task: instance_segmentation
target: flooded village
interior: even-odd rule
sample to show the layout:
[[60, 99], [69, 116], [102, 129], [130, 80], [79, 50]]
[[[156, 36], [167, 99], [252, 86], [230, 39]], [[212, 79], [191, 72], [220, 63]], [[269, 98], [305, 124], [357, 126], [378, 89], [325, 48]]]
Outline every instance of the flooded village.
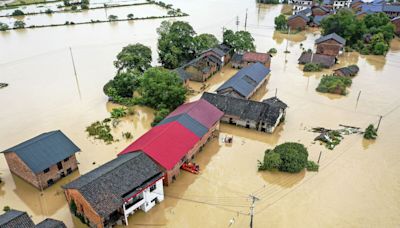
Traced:
[[[75, 12], [29, 15], [23, 17], [27, 27], [34, 25], [64, 24], [64, 21], [86, 22], [92, 19], [107, 22], [37, 28], [15, 29], [0, 32], [0, 152], [0, 209], [7, 209], [10, 217], [20, 217], [31, 227], [51, 224], [55, 227], [77, 227], [106, 227], [114, 223], [119, 227], [249, 227], [332, 227], [398, 227], [400, 211], [399, 160], [400, 80], [397, 73], [400, 67], [400, 40], [398, 36], [389, 40], [388, 49], [383, 55], [374, 55], [375, 47], [364, 51], [338, 35], [324, 34], [316, 18], [327, 15], [339, 15], [339, 8], [349, 6], [326, 2], [327, 7], [312, 7], [301, 1], [284, 4], [269, 4], [252, 1], [202, 1], [164, 0], [166, 4], [186, 15], [173, 15], [163, 6], [150, 4]], [[166, 106], [138, 104], [126, 109], [125, 99], [111, 101], [105, 85], [119, 73], [125, 73], [115, 61], [123, 48], [131, 44], [142, 44], [148, 47], [152, 66], [172, 65], [159, 49], [159, 37], [172, 27], [160, 27], [165, 20], [172, 23], [183, 21], [191, 25], [197, 34], [213, 34], [218, 40], [218, 46], [200, 51], [189, 61], [170, 68], [188, 89], [182, 105], [162, 98], [155, 103], [174, 103], [166, 114], [161, 112]], [[273, 170], [260, 170], [267, 150], [277, 154], [277, 147], [288, 142], [302, 144], [308, 152], [307, 160], [319, 165], [318, 171], [309, 171], [303, 167], [295, 173]], [[254, 48], [242, 44], [247, 50], [238, 52], [224, 43], [227, 29], [233, 32], [246, 30], [254, 39]], [[379, 9], [391, 16], [395, 25], [396, 17], [385, 2], [376, 2], [351, 5], [360, 19]], [[332, 75], [351, 79], [351, 85], [344, 89], [344, 95], [335, 93], [319, 84], [326, 76]], [[112, 140], [108, 142], [89, 136], [87, 128], [97, 121], [109, 126]], [[315, 70], [305, 71], [307, 63], [322, 66], [327, 61], [318, 62], [318, 55], [329, 56], [332, 65]], [[378, 128], [376, 140], [365, 139], [362, 134], [371, 123]], [[288, 20], [279, 31], [275, 22], [281, 14], [287, 20], [297, 19], [292, 30]], [[146, 66], [142, 77], [153, 76], [166, 73]], [[0, 22], [13, 26], [15, 17], [0, 17]], [[338, 143], [326, 130], [342, 133]], [[327, 142], [315, 141], [321, 132], [330, 138]], [[152, 89], [145, 87], [136, 90], [134, 97], [146, 90]], [[109, 15], [117, 15], [121, 21], [110, 20]], [[301, 29], [297, 27], [305, 17], [307, 22]], [[93, 7], [100, 5], [113, 2], [93, 2]], [[26, 166], [31, 171], [21, 174], [21, 168]], [[126, 20], [127, 14], [133, 14], [136, 19]], [[126, 110], [120, 118], [116, 110]], [[24, 10], [36, 8], [30, 5]], [[36, 156], [28, 156], [34, 150]], [[159, 18], [139, 19], [154, 16]]]

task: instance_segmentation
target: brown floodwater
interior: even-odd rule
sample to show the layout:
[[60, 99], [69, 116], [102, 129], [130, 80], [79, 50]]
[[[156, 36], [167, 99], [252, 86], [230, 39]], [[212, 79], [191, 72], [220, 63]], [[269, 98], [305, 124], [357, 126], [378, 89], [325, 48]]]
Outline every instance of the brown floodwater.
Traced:
[[[253, 194], [261, 200], [256, 201], [254, 223], [258, 227], [400, 227], [399, 132], [400, 124], [400, 77], [396, 74], [400, 69], [400, 42], [398, 38], [392, 41], [391, 48], [386, 57], [360, 55], [356, 53], [347, 53], [340, 57], [338, 67], [356, 63], [361, 68], [346, 96], [323, 95], [315, 91], [321, 76], [332, 72], [304, 73], [296, 62], [303, 49], [313, 49], [313, 43], [319, 34], [318, 30], [312, 29], [293, 35], [283, 35], [273, 31], [273, 18], [286, 10], [281, 6], [259, 6], [253, 1], [210, 1], [179, 1], [166, 1], [192, 15], [181, 19], [190, 22], [198, 33], [213, 33], [221, 40], [222, 26], [236, 30], [235, 19], [238, 14], [240, 21], [239, 27], [243, 29], [246, 7], [249, 11], [247, 28], [254, 36], [258, 51], [264, 52], [273, 47], [279, 51], [272, 59], [270, 80], [251, 98], [258, 101], [276, 95], [289, 105], [286, 120], [272, 135], [221, 123], [220, 136], [212, 140], [195, 159], [201, 166], [200, 176], [182, 172], [175, 183], [165, 189], [166, 199], [147, 213], [140, 212], [129, 218], [130, 227], [227, 227], [234, 220], [232, 227], [245, 227], [249, 225], [249, 195]], [[8, 171], [4, 157], [0, 155], [0, 176], [4, 181], [0, 186], [0, 208], [8, 205], [16, 209], [27, 211], [37, 223], [47, 216], [62, 220], [70, 227], [84, 227], [78, 220], [71, 216], [60, 186], [114, 158], [117, 153], [148, 130], [153, 118], [153, 110], [143, 107], [135, 107], [135, 114], [124, 118], [112, 132], [119, 141], [109, 145], [87, 137], [84, 129], [92, 122], [106, 118], [115, 105], [108, 102], [102, 91], [102, 86], [116, 74], [112, 62], [120, 49], [129, 43], [140, 42], [151, 47], [153, 51], [153, 63], [157, 62], [156, 44], [157, 38], [156, 29], [162, 20], [141, 21], [38, 29], [0, 33], [0, 82], [7, 82], [9, 86], [0, 90], [0, 151], [45, 131], [60, 129], [82, 149], [77, 155], [79, 171], [59, 182], [42, 193]], [[287, 141], [301, 142], [307, 146], [310, 160], [317, 161], [321, 152], [320, 171], [316, 173], [303, 171], [297, 174], [257, 171], [257, 161], [262, 159], [265, 150]], [[361, 135], [349, 135], [332, 151], [313, 141], [316, 135], [308, 130], [316, 125], [334, 129], [343, 124], [365, 128], [369, 123], [378, 123], [378, 115], [384, 115], [379, 130], [379, 138], [374, 142], [363, 140]], [[199, 99], [202, 90], [213, 91], [237, 71], [227, 66], [205, 83], [189, 83], [194, 92], [188, 100]], [[68, 46], [72, 48], [77, 70], [77, 78], [74, 75]], [[223, 144], [221, 139], [227, 135], [234, 136], [232, 145]], [[122, 138], [122, 133], [130, 131], [135, 139], [127, 140]], [[360, 98], [357, 105], [357, 96], [361, 91]], [[286, 49], [291, 53], [285, 54]]]

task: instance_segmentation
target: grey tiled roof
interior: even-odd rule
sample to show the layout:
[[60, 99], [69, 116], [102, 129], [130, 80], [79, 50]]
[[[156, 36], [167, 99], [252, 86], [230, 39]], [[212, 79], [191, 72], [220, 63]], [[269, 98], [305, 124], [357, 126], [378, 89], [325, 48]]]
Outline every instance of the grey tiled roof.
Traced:
[[48, 218], [44, 220], [35, 226], [37, 227], [35, 228], [66, 228], [66, 226], [62, 221], [56, 220], [49, 218]]
[[258, 85], [267, 77], [270, 72], [270, 69], [266, 67], [262, 64], [258, 62], [244, 68], [239, 71], [227, 81], [217, 89], [217, 93], [228, 88], [232, 88], [236, 92], [244, 97], [246, 97], [253, 92]]
[[297, 17], [301, 17], [302, 18], [307, 22], [311, 21], [309, 20], [311, 19], [303, 14], [295, 14], [297, 15], [293, 15], [288, 18], [288, 21], [293, 19]]
[[274, 126], [278, 119], [281, 109], [285, 109], [287, 107], [276, 104], [272, 104], [272, 106], [270, 102], [261, 102], [243, 99], [217, 94], [210, 93], [204, 92], [201, 99], [204, 99], [215, 106], [227, 115], [232, 116], [237, 116], [243, 120], [249, 120], [258, 122], [262, 121], [267, 123], [268, 126]]
[[65, 189], [77, 189], [90, 204], [91, 206], [100, 216], [105, 217], [121, 207], [124, 201], [142, 190], [141, 188], [146, 186], [156, 180], [162, 177], [162, 173], [157, 164], [152, 161], [149, 157], [142, 152], [138, 152], [136, 153], [129, 153], [118, 157], [71, 182], [63, 187]]
[[243, 58], [243, 54], [235, 53], [232, 57], [231, 61], [237, 63], [241, 63], [241, 62]]
[[10, 210], [10, 211], [3, 213], [5, 214], [0, 215], [0, 228], [34, 228], [35, 226], [33, 222], [26, 212], [19, 211], [15, 210]]
[[317, 44], [318, 44], [325, 41], [332, 39], [343, 45], [345, 45], [346, 41], [345, 39], [335, 33], [330, 33], [332, 34], [329, 34], [325, 36], [323, 36], [319, 38], [314, 42]]
[[348, 76], [353, 76], [357, 74], [359, 70], [359, 67], [355, 65], [351, 65], [351, 66], [341, 68], [334, 70], [337, 71], [341, 71], [343, 75]]
[[55, 131], [47, 132], [33, 138], [6, 150], [2, 153], [15, 152], [34, 173], [39, 173], [55, 164], [60, 161], [74, 154], [80, 150], [72, 141], [59, 130]]
[[298, 58], [299, 64], [313, 63], [318, 64], [326, 68], [332, 67], [336, 62], [336, 58], [333, 56], [323, 55], [319, 54], [315, 54], [307, 52], [303, 52], [299, 59]]
[[398, 4], [394, 5], [396, 4], [389, 5], [387, 4], [383, 6], [383, 11], [386, 12], [400, 12], [400, 5]]

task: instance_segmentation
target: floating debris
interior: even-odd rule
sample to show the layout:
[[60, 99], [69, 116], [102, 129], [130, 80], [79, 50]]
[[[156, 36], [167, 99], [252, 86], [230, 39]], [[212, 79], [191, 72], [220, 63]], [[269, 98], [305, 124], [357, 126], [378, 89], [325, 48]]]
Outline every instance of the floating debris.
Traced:
[[0, 89], [3, 88], [7, 87], [9, 85], [6, 83], [0, 83]]
[[327, 129], [322, 127], [318, 127], [312, 128], [311, 132], [317, 133], [321, 133], [313, 140], [316, 141], [320, 141], [324, 143], [325, 143], [326, 148], [333, 150], [341, 141], [344, 138], [343, 135], [358, 134], [363, 134], [359, 127], [356, 127], [344, 125], [338, 125], [343, 128], [337, 130]]

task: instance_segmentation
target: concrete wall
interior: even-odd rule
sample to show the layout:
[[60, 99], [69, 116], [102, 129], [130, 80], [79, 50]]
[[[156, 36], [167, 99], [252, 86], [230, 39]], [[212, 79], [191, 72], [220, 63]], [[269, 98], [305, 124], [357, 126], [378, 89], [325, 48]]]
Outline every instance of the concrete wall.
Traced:
[[54, 183], [58, 180], [62, 178], [60, 174], [64, 172], [65, 176], [67, 176], [67, 169], [71, 167], [71, 173], [78, 168], [76, 159], [75, 154], [71, 156], [67, 162], [61, 161], [63, 169], [59, 170], [56, 164], [50, 167], [49, 168], [49, 172], [45, 173], [43, 172], [36, 174], [19, 158], [15, 152], [8, 152], [4, 154], [8, 165], [11, 172], [20, 177], [34, 186], [39, 189], [44, 189], [49, 187], [47, 181], [52, 179]]

